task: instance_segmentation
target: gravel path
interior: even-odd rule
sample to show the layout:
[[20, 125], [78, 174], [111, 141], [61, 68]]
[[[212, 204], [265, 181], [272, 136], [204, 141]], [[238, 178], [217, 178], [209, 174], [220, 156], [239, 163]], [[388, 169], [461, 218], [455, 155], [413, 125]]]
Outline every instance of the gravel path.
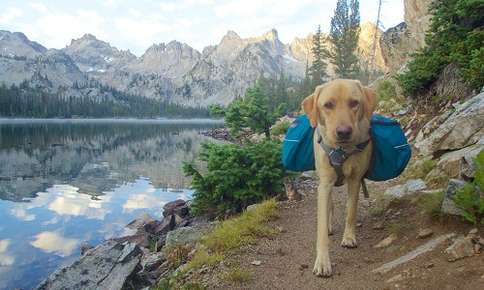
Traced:
[[[391, 218], [380, 217], [375, 219], [369, 215], [369, 202], [360, 196], [358, 216], [359, 225], [357, 232], [358, 248], [348, 249], [340, 246], [343, 230], [346, 195], [343, 187], [337, 189], [333, 195], [335, 206], [335, 234], [330, 236], [331, 242], [330, 252], [334, 275], [330, 278], [321, 278], [313, 276], [312, 271], [315, 253], [316, 219], [316, 198], [314, 181], [305, 181], [305, 197], [303, 201], [295, 203], [283, 203], [280, 218], [274, 222], [275, 226], [282, 228], [282, 233], [271, 239], [264, 239], [231, 259], [252, 273], [251, 281], [241, 284], [227, 284], [221, 281], [212, 289], [357, 289], [484, 289], [484, 258], [480, 255], [452, 263], [447, 262], [441, 251], [448, 245], [445, 243], [431, 252], [420, 256], [414, 260], [385, 274], [372, 273], [372, 270], [411, 251], [429, 240], [416, 239], [417, 230], [422, 224], [422, 218], [414, 205], [394, 210], [402, 212]], [[383, 229], [373, 229], [374, 225], [383, 219], [387, 219], [384, 223], [408, 223], [408, 227], [399, 234], [399, 239], [388, 248], [376, 249], [372, 247], [389, 235], [388, 226]], [[469, 231], [460, 225], [438, 224], [430, 224], [434, 230], [434, 237], [451, 232]], [[370, 184], [370, 193], [381, 190], [384, 184]], [[261, 261], [261, 265], [255, 266], [250, 263], [256, 260]]]

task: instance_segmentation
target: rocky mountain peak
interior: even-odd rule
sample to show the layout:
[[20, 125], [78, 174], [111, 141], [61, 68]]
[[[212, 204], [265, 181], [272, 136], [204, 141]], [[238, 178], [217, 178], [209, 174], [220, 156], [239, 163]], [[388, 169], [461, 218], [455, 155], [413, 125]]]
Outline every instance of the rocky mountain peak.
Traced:
[[23, 33], [19, 32], [11, 32], [3, 30], [0, 30], [0, 55], [13, 56], [21, 56], [30, 58], [35, 57], [47, 51], [47, 49], [38, 43], [34, 41], [30, 41]]
[[223, 42], [229, 40], [241, 40], [241, 38], [235, 31], [231, 30], [229, 30], [222, 39], [221, 42]]
[[112, 67], [119, 68], [124, 67], [136, 59], [136, 56], [127, 51], [121, 51], [111, 45], [107, 42], [97, 39], [93, 34], [84, 34], [81, 38], [73, 39], [69, 45], [63, 49], [75, 62], [83, 72], [103, 72]]
[[274, 28], [269, 31], [265, 33], [261, 36], [262, 38], [267, 40], [274, 41], [279, 40], [278, 35], [278, 33], [276, 29]]

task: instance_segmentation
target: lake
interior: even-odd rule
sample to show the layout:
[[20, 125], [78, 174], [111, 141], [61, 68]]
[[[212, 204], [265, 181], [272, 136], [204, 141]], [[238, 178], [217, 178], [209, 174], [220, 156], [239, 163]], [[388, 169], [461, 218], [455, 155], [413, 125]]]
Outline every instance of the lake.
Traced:
[[189, 184], [181, 169], [183, 162], [195, 160], [201, 143], [211, 140], [198, 133], [204, 130], [221, 126], [220, 122], [211, 120], [5, 120], [0, 119], [0, 289], [31, 289], [60, 266], [72, 263], [80, 254], [80, 245], [86, 242], [95, 246], [106, 239], [129, 234], [126, 224], [145, 212], [157, 218], [162, 217], [162, 208], [165, 203], [178, 198], [187, 199], [193, 192], [187, 188]]

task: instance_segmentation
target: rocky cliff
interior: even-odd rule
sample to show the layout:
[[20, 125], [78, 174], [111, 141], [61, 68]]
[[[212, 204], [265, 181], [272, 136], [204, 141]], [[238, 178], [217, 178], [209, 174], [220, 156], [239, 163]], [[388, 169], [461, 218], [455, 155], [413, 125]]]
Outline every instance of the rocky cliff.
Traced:
[[383, 60], [388, 72], [396, 72], [408, 61], [411, 54], [425, 45], [425, 33], [429, 27], [431, 15], [429, 12], [429, 7], [432, 1], [433, 0], [404, 0], [404, 7], [405, 11], [404, 18], [405, 22], [391, 28], [384, 32], [380, 40], [381, 51]]

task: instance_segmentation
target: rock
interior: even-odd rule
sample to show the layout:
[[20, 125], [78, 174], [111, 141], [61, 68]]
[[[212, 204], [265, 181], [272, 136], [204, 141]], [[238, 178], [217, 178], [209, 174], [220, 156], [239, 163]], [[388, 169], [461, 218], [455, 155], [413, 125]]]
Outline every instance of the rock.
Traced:
[[463, 216], [463, 211], [456, 206], [454, 201], [453, 200], [454, 197], [458, 189], [464, 186], [465, 182], [461, 180], [455, 179], [450, 179], [448, 184], [444, 198], [441, 207], [441, 212], [445, 214], [452, 215]]
[[405, 255], [398, 258], [390, 262], [384, 264], [376, 269], [372, 270], [373, 273], [378, 273], [383, 274], [388, 272], [397, 267], [414, 259], [419, 256], [432, 250], [449, 239], [456, 235], [452, 233], [450, 234], [443, 235], [429, 241], [413, 250]]
[[287, 199], [290, 201], [298, 201], [302, 200], [302, 196], [298, 191], [294, 181], [292, 178], [288, 177], [289, 178], [284, 178], [284, 179], [283, 183], [285, 188], [286, 194]]
[[384, 222], [382, 221], [377, 221], [373, 226], [372, 228], [375, 230], [380, 230], [384, 228]]
[[315, 171], [305, 171], [301, 174], [300, 178], [304, 180], [313, 179], [314, 179], [315, 175]]
[[413, 193], [418, 191], [425, 190], [427, 187], [426, 183], [421, 179], [410, 179], [405, 183], [408, 192]]
[[479, 254], [481, 249], [481, 245], [479, 243], [475, 243], [477, 244], [474, 244], [474, 252], [477, 254]]
[[299, 270], [303, 271], [304, 270], [308, 268], [310, 266], [307, 264], [300, 264], [299, 266]]
[[128, 286], [140, 289], [147, 285], [135, 274], [138, 272], [142, 252], [138, 246], [129, 242], [121, 243], [110, 240], [96, 247], [71, 265], [60, 269], [52, 274], [36, 288], [40, 290], [55, 289], [123, 289]]
[[425, 263], [424, 267], [428, 269], [434, 267], [434, 263], [430, 262], [426, 262], [428, 263]]
[[391, 283], [398, 282], [404, 280], [404, 278], [402, 274], [398, 274], [394, 276], [387, 280], [386, 283]]
[[394, 198], [400, 198], [404, 196], [407, 193], [405, 185], [395, 185], [397, 186], [390, 187], [385, 190], [384, 195], [387, 196]]
[[402, 66], [405, 67], [405, 65], [411, 57], [412, 53], [425, 45], [424, 39], [425, 33], [429, 26], [429, 21], [431, 16], [428, 10], [431, 0], [404, 0], [404, 16], [405, 22], [401, 23], [394, 27], [388, 29], [383, 34], [380, 40], [380, 44], [383, 58], [389, 72], [393, 73], [401, 71]]
[[126, 227], [131, 229], [138, 230], [144, 228], [145, 225], [152, 222], [157, 221], [148, 214], [146, 213], [142, 215], [129, 223]]
[[186, 203], [186, 201], [179, 199], [174, 201], [169, 202], [163, 206], [163, 215], [164, 217], [175, 214], [182, 218], [183, 218], [188, 215], [189, 211], [189, 209]]
[[166, 259], [163, 253], [161, 252], [150, 252], [142, 256], [141, 263], [140, 263], [144, 271], [150, 272], [156, 270], [162, 263], [166, 261]]
[[397, 238], [398, 238], [396, 234], [392, 234], [390, 235], [381, 241], [376, 245], [374, 245], [374, 248], [382, 248], [390, 246], [393, 242], [397, 240]]
[[476, 228], [474, 228], [470, 230], [468, 234], [473, 235], [477, 234], [478, 233], [478, 229]]
[[250, 211], [255, 209], [258, 205], [259, 204], [253, 204], [248, 206], [247, 205], [246, 211]]
[[434, 130], [430, 131], [428, 136], [422, 136], [415, 145], [419, 151], [424, 156], [437, 156], [445, 152], [458, 150], [476, 143], [484, 137], [484, 92], [475, 96], [459, 106], [457, 110], [450, 115], [447, 119]]
[[80, 248], [80, 252], [81, 256], [82, 256], [87, 253], [87, 251], [94, 248], [94, 246], [93, 246], [87, 242], [83, 242], [82, 244], [81, 242]]
[[427, 187], [425, 183], [422, 179], [410, 179], [404, 184], [402, 184], [387, 188], [384, 193], [385, 196], [392, 198], [401, 198], [408, 194], [410, 194], [426, 189]]
[[448, 256], [448, 261], [452, 262], [463, 258], [473, 256], [474, 254], [474, 246], [471, 239], [463, 236], [459, 236], [453, 243], [453, 244], [446, 249], [445, 252]]
[[196, 228], [190, 227], [182, 227], [169, 232], [168, 233], [165, 242], [165, 247], [169, 248], [181, 245], [187, 245], [196, 243], [200, 238], [202, 234], [201, 230]]
[[251, 262], [251, 264], [256, 266], [260, 266], [262, 262], [259, 260], [255, 260]]
[[433, 235], [433, 233], [432, 229], [428, 228], [423, 228], [425, 229], [420, 229], [418, 233], [417, 238], [422, 239], [429, 237], [432, 235]]
[[475, 173], [474, 160], [479, 153], [484, 149], [484, 136], [482, 136], [480, 140], [475, 144], [466, 147], [459, 150], [446, 153], [442, 155], [437, 163], [437, 168], [443, 173], [450, 178], [466, 178], [468, 179], [473, 178]]

